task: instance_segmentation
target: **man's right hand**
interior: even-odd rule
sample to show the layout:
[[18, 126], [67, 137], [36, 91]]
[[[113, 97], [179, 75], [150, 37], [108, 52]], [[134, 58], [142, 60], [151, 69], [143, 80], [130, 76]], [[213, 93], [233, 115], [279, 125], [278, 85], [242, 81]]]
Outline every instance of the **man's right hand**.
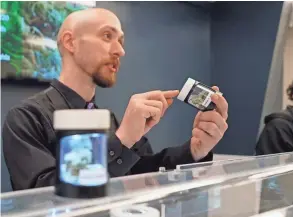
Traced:
[[130, 148], [137, 142], [153, 127], [159, 122], [161, 118], [165, 113], [167, 109], [173, 102], [173, 98], [179, 94], [179, 90], [172, 90], [170, 91], [153, 91], [140, 94], [133, 95], [130, 100], [123, 118], [120, 126], [116, 132], [116, 136], [120, 139], [121, 143], [127, 147]]

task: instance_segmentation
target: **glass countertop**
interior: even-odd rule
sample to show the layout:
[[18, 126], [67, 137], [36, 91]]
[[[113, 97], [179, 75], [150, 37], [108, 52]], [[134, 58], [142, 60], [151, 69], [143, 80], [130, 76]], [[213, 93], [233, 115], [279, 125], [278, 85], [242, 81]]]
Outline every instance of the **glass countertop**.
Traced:
[[292, 211], [293, 197], [293, 189], [291, 185], [293, 178], [293, 153], [286, 153], [274, 155], [251, 157], [249, 158], [178, 166], [176, 170], [115, 178], [110, 180], [108, 196], [103, 198], [93, 199], [74, 199], [58, 197], [54, 193], [54, 187], [41, 188], [7, 193], [1, 194], [1, 210], [2, 216], [20, 216], [24, 217], [55, 216], [93, 216], [98, 217], [103, 216], [140, 217], [157, 216], [180, 217], [195, 216], [214, 217], [223, 216], [227, 217], [232, 216], [242, 217], [247, 216], [275, 216], [268, 213], [274, 211], [286, 216]]

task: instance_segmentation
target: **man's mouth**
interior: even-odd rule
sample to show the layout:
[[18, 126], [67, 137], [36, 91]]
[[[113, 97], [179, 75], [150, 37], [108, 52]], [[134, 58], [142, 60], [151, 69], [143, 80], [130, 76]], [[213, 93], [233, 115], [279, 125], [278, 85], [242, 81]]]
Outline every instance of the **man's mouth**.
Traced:
[[116, 72], [117, 71], [117, 67], [116, 64], [107, 64], [108, 67], [111, 71]]
[[119, 71], [118, 70], [119, 65], [117, 61], [116, 61], [112, 63], [108, 63], [107, 65], [110, 70], [110, 71], [115, 72]]

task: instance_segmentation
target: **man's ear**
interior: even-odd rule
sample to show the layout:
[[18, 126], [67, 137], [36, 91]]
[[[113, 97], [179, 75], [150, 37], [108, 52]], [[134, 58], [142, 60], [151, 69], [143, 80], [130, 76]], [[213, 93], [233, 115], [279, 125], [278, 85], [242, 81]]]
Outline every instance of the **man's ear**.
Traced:
[[61, 39], [62, 41], [62, 42], [64, 49], [66, 49], [68, 52], [73, 53], [75, 48], [74, 45], [74, 40], [73, 35], [71, 31], [64, 31], [64, 32]]

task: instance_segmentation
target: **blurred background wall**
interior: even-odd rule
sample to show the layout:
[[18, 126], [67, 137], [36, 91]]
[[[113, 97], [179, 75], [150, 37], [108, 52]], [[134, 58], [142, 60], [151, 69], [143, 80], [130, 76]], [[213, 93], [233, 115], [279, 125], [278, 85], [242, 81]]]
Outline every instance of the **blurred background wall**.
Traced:
[[[212, 4], [211, 15], [211, 68], [211, 75], [212, 83], [219, 84], [229, 103], [229, 116], [228, 120], [229, 128], [224, 138], [215, 149], [216, 153], [253, 155], [257, 135], [258, 135], [260, 119], [262, 113], [264, 101], [275, 44], [283, 2], [217, 2]], [[282, 93], [281, 79], [274, 82], [273, 91], [278, 91], [279, 97]], [[274, 102], [275, 109], [280, 110], [282, 102], [280, 96], [280, 100]]]

